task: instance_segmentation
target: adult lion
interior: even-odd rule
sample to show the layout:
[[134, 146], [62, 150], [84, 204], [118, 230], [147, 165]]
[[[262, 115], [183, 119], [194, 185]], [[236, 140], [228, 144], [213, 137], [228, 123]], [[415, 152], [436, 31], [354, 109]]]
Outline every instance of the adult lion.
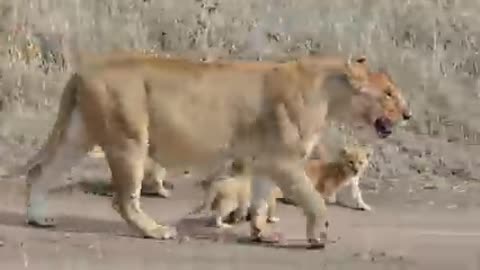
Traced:
[[[391, 134], [394, 124], [411, 116], [400, 92], [386, 73], [370, 73], [365, 56], [352, 59], [338, 57], [307, 57], [284, 63], [211, 62], [207, 63], [159, 57], [151, 55], [116, 54], [85, 61], [68, 81], [62, 95], [56, 122], [44, 146], [29, 163], [27, 177], [28, 196], [27, 203], [27, 219], [29, 224], [37, 226], [54, 226], [54, 219], [48, 215], [47, 203], [49, 191], [61, 184], [59, 180], [60, 173], [69, 168], [97, 143], [104, 150], [111, 171], [114, 190], [113, 206], [130, 226], [137, 229], [143, 236], [163, 239], [175, 237], [175, 229], [160, 225], [141, 209], [139, 198], [147, 154], [168, 170], [189, 167], [197, 175], [210, 172], [213, 165], [222, 164], [226, 158], [255, 158], [253, 173], [258, 176], [273, 180], [287, 196], [295, 200], [307, 217], [307, 240], [314, 245], [322, 245], [321, 235], [326, 236], [326, 211], [323, 199], [316, 191], [304, 172], [304, 161], [313, 146], [325, 118], [339, 116], [346, 112], [352, 112], [349, 117], [338, 118], [368, 125], [382, 138]], [[260, 184], [252, 190], [252, 238], [261, 239], [262, 231], [260, 214], [263, 202], [270, 193]]]

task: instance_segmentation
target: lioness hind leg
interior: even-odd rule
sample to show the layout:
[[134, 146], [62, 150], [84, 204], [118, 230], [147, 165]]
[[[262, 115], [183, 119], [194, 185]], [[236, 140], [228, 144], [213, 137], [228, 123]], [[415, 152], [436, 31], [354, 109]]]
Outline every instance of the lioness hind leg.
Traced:
[[108, 148], [106, 152], [108, 162], [111, 170], [113, 186], [116, 193], [113, 198], [113, 206], [115, 210], [119, 212], [123, 219], [131, 226], [139, 231], [143, 236], [148, 238], [167, 239], [175, 237], [176, 233], [174, 229], [167, 226], [159, 225], [141, 209], [140, 202], [140, 197], [141, 185], [144, 174], [144, 166], [146, 145], [142, 145], [141, 140], [125, 139], [122, 143]]
[[83, 121], [80, 114], [75, 110], [72, 114], [71, 120], [60, 140], [55, 146], [48, 150], [47, 155], [43, 160], [28, 172], [27, 177], [27, 201], [26, 199], [27, 208], [26, 212], [27, 218], [27, 223], [34, 226], [45, 227], [55, 226], [55, 219], [49, 214], [48, 207], [48, 196], [50, 191], [65, 185], [65, 182], [61, 181], [61, 176], [67, 171], [88, 152], [89, 146]]

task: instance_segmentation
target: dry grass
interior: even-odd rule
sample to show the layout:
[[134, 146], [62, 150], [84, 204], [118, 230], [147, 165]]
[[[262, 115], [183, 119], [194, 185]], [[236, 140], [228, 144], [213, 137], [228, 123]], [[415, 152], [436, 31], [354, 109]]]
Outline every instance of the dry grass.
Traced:
[[399, 135], [378, 146], [375, 166], [382, 166], [382, 170], [371, 170], [370, 175], [376, 178], [411, 176], [415, 179], [432, 178], [474, 180], [480, 179], [476, 158], [478, 149], [469, 145], [479, 143], [480, 123], [477, 119], [480, 113], [478, 84], [480, 35], [478, 31], [480, 5], [474, 1], [446, 0], [426, 1], [348, 0], [328, 1], [306, 0], [264, 0], [182, 1], [166, 0], [160, 1], [122, 0], [114, 1], [80, 0], [63, 1], [57, 0], [11, 0], [0, 3], [0, 111], [0, 136], [4, 141], [26, 149], [38, 146], [39, 140], [44, 138], [53, 119], [61, 87], [73, 65], [70, 55], [75, 48], [98, 52], [122, 49], [133, 49], [181, 54], [185, 52], [201, 55], [212, 53], [234, 58], [272, 58], [288, 55], [321, 52], [365, 53], [376, 67], [386, 67], [405, 92], [410, 101], [415, 116], [413, 122], [400, 130]]

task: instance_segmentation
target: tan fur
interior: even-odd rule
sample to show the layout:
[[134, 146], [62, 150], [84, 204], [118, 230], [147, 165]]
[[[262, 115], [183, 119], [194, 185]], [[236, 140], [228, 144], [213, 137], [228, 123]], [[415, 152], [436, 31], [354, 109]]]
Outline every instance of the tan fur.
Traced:
[[[148, 156], [147, 155], [145, 165], [145, 175], [142, 184], [141, 195], [155, 195], [159, 196], [163, 198], [169, 198], [171, 194], [170, 190], [165, 186], [170, 186], [170, 189], [173, 189], [173, 185], [165, 180], [166, 174], [166, 169], [161, 166]], [[89, 156], [95, 158], [105, 158], [105, 154], [100, 147], [96, 146], [89, 152]]]
[[[371, 154], [371, 149], [366, 147], [358, 146], [347, 146], [340, 151], [339, 159], [330, 162], [326, 162], [321, 160], [309, 160], [306, 166], [306, 172], [318, 192], [331, 203], [336, 202], [336, 194], [343, 186], [351, 185], [353, 190], [358, 187], [358, 180], [355, 183], [355, 179], [359, 179], [363, 174], [369, 163], [369, 158]], [[355, 208], [363, 210], [370, 210], [370, 207], [362, 201], [361, 194], [357, 194], [352, 191], [352, 196], [360, 196], [354, 199], [357, 199]]]
[[[244, 163], [239, 160], [234, 160], [229, 168], [227, 168], [227, 175], [220, 175], [202, 180], [198, 183], [204, 191], [204, 199], [201, 205], [194, 209], [190, 214], [196, 214], [212, 210], [214, 215], [215, 226], [222, 228], [229, 227], [231, 225], [223, 223], [223, 219], [233, 211], [233, 223], [237, 223], [242, 220], [246, 219], [251, 198], [251, 182], [252, 178], [251, 171]], [[276, 204], [276, 198], [278, 195], [278, 190], [273, 190], [268, 202], [269, 210], [267, 216], [267, 222], [275, 222], [279, 219], [274, 215]]]
[[[41, 226], [51, 226], [54, 222], [47, 212], [48, 191], [59, 182], [60, 172], [70, 167], [95, 145], [100, 145], [105, 152], [112, 175], [113, 186], [116, 191], [112, 205], [131, 226], [147, 237], [169, 238], [174, 235], [173, 229], [159, 224], [142, 210], [139, 201], [146, 157], [149, 156], [166, 169], [191, 168], [199, 174], [209, 171], [227, 158], [255, 157], [253, 173], [273, 180], [283, 192], [295, 199], [307, 217], [307, 238], [313, 243], [319, 243], [318, 235], [325, 235], [326, 211], [322, 197], [316, 193], [303, 170], [303, 160], [310, 152], [326, 117], [335, 117], [335, 108], [341, 107], [353, 115], [347, 118], [354, 122], [372, 125], [380, 118], [382, 129], [390, 129], [408, 111], [400, 92], [385, 73], [371, 73], [364, 57], [349, 60], [341, 57], [308, 57], [284, 63], [211, 62], [207, 63], [137, 54], [119, 54], [102, 57], [96, 56], [83, 61], [77, 72], [71, 77], [63, 93], [55, 125], [44, 147], [29, 164], [28, 181], [29, 192], [27, 214], [30, 223]], [[263, 200], [262, 196], [254, 198], [251, 224], [253, 237], [260, 237], [262, 230], [258, 200]]]

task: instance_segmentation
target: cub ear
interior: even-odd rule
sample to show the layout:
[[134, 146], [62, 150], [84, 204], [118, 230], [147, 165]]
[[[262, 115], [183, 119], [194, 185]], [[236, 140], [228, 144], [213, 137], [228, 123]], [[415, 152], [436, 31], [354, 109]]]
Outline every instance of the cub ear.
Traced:
[[366, 64], [367, 62], [367, 57], [363, 55], [359, 56], [355, 58], [354, 57], [354, 62], [360, 64]]
[[358, 56], [350, 56], [347, 61], [347, 65], [350, 67], [357, 64], [357, 65], [359, 64], [363, 65], [367, 64], [367, 57], [365, 55], [362, 55]]

